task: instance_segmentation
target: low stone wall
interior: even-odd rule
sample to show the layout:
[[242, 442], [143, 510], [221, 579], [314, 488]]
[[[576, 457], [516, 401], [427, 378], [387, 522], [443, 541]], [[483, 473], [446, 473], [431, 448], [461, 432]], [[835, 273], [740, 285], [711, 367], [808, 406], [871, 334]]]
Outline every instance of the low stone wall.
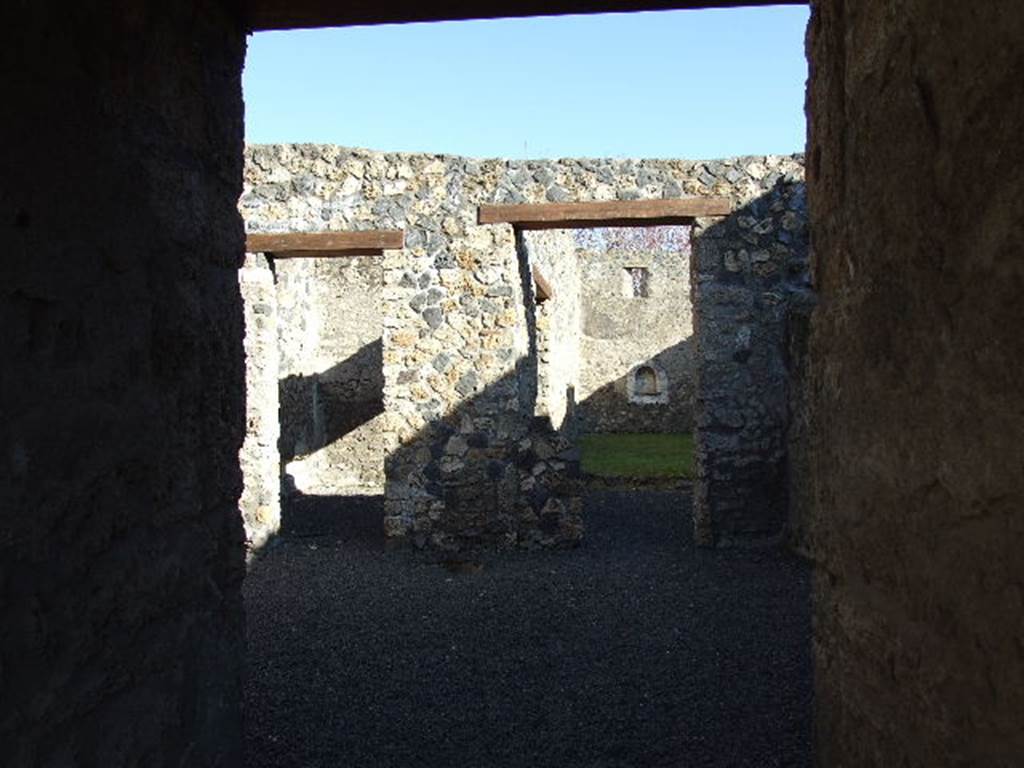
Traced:
[[[537, 540], [538, 514], [550, 500], [528, 492], [532, 477], [555, 468], [558, 458], [538, 467], [533, 442], [551, 437], [534, 420], [538, 412], [555, 420], [568, 409], [568, 396], [553, 391], [576, 386], [573, 360], [541, 372], [536, 359], [543, 344], [551, 363], [554, 348], [571, 346], [574, 323], [552, 333], [550, 308], [535, 309], [527, 259], [521, 258], [511, 226], [477, 224], [478, 204], [658, 198], [703, 195], [728, 196], [739, 210], [771, 197], [771, 211], [753, 220], [759, 228], [765, 216], [788, 220], [803, 215], [799, 196], [784, 193], [803, 172], [800, 158], [766, 157], [713, 162], [608, 160], [511, 161], [424, 155], [385, 154], [334, 146], [274, 145], [247, 148], [246, 187], [240, 203], [249, 231], [303, 231], [403, 228], [407, 247], [383, 255], [382, 344], [384, 412], [380, 420], [385, 457], [387, 533], [443, 547], [483, 542], [502, 545]], [[759, 230], [752, 247], [745, 223], [714, 230], [715, 249], [730, 253], [728, 265], [747, 256], [745, 271], [703, 272], [704, 286], [723, 282], [730, 290], [738, 275], [775, 272], [749, 291], [760, 302], [744, 323], [775, 322], [774, 305], [763, 294], [782, 284], [797, 260], [777, 233], [766, 265], [761, 259]], [[705, 480], [720, 457], [736, 483], [749, 478], [734, 471], [736, 450], [746, 451], [747, 463], [761, 463], [760, 450], [773, 440], [783, 443], [784, 420], [748, 420], [742, 443], [728, 448], [721, 440], [704, 442]], [[758, 394], [747, 386], [732, 394], [732, 378], [706, 377], [712, 399], [755, 398]], [[739, 377], [745, 383], [763, 374], [775, 377], [766, 389], [784, 388], [784, 366], [766, 363]], [[539, 537], [546, 541], [579, 537], [567, 504], [554, 533]], [[712, 328], [740, 318], [717, 319], [721, 304], [696, 298]], [[776, 342], [776, 330], [752, 335], [745, 343], [753, 349]], [[706, 344], [709, 358], [724, 354], [711, 348], [724, 337], [709, 332]], [[779, 345], [755, 359], [782, 361]], [[572, 458], [569, 448], [555, 445], [553, 454]], [[777, 457], [769, 451], [764, 459], [774, 472]], [[714, 486], [707, 499], [729, 488]]]

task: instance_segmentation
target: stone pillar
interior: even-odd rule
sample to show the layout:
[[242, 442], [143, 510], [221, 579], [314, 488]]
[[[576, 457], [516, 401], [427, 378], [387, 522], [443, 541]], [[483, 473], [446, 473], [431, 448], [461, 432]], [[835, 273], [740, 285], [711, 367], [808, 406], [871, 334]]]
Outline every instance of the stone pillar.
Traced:
[[793, 290], [806, 284], [808, 254], [805, 218], [805, 188], [801, 177], [788, 171], [760, 195], [741, 204], [728, 218], [696, 220], [693, 236], [692, 281], [697, 380], [695, 453], [694, 520], [696, 542], [705, 545], [755, 545], [780, 541], [786, 527], [788, 390], [785, 342], [787, 309]]
[[520, 232], [519, 245], [527, 274], [535, 267], [555, 287], [553, 296], [537, 303], [534, 289], [529, 284], [526, 299], [536, 328], [535, 339], [537, 388], [534, 415], [548, 418], [555, 429], [574, 434], [575, 399], [580, 389], [581, 339], [581, 306], [580, 273], [573, 230], [550, 229]]
[[[519, 475], [517, 508], [518, 542], [521, 546], [572, 547], [584, 537], [579, 449], [573, 444], [577, 438], [575, 406], [575, 394], [579, 388], [580, 350], [580, 292], [577, 256], [572, 230], [519, 231], [517, 237], [527, 324], [533, 328], [529, 364], [523, 366], [522, 391], [530, 391], [534, 405], [528, 433], [519, 443], [516, 458]], [[543, 301], [538, 301], [533, 275], [534, 267], [556, 286], [554, 294]]]
[[474, 208], [465, 205], [457, 218], [445, 219], [447, 237], [428, 253], [429, 237], [414, 231], [405, 251], [387, 251], [384, 257], [384, 325], [382, 341], [386, 443], [385, 529], [389, 536], [408, 536], [415, 544], [457, 548], [468, 542], [507, 545], [517, 542], [516, 504], [518, 473], [515, 461], [519, 440], [526, 435], [533, 403], [521, 396], [520, 385], [528, 346], [524, 307], [512, 229], [476, 226]]
[[279, 367], [277, 333], [277, 303], [273, 272], [264, 254], [246, 254], [244, 266], [239, 272], [239, 284], [245, 308], [246, 404], [246, 435], [238, 457], [243, 477], [243, 490], [239, 503], [245, 528], [247, 553], [250, 558], [279, 530], [281, 511], [280, 501], [279, 410]]

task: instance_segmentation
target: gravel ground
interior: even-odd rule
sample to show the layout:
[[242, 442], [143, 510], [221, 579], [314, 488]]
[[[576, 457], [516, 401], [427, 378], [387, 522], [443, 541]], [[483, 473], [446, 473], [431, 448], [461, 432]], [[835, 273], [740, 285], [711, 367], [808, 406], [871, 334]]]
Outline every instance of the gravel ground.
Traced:
[[679, 492], [592, 492], [586, 506], [586, 544], [573, 551], [489, 553], [467, 563], [439, 563], [433, 555], [383, 547], [379, 498], [307, 499], [291, 517], [290, 530], [253, 568], [245, 585], [249, 643], [246, 719], [248, 768], [367, 766], [622, 768], [722, 766], [811, 766], [811, 693], [809, 571], [801, 562], [775, 551], [708, 551], [693, 547], [684, 513], [690, 498]]

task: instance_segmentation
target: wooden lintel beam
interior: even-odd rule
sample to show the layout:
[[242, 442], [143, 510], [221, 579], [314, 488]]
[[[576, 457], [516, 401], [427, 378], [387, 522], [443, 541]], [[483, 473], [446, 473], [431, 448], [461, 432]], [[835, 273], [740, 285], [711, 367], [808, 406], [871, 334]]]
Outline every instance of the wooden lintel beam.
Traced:
[[279, 257], [296, 256], [314, 257], [363, 255], [369, 253], [379, 253], [384, 250], [401, 249], [404, 245], [404, 230], [362, 230], [356, 231], [274, 233], [270, 234], [251, 234], [247, 236], [246, 247], [248, 252], [272, 253]]
[[537, 265], [533, 265], [531, 270], [536, 292], [537, 301], [544, 301], [554, 297], [554, 291], [551, 285], [542, 273]]
[[610, 226], [644, 226], [685, 222], [698, 217], [725, 216], [732, 212], [733, 207], [729, 198], [715, 197], [696, 197], [692, 198], [650, 200], [502, 205], [480, 205], [478, 211], [478, 223], [483, 224], [509, 223], [525, 229], [534, 228], [564, 228]]
[[384, 249], [346, 249], [348, 250], [324, 251], [277, 251], [269, 252], [273, 258], [278, 259], [313, 258], [346, 258], [360, 256], [380, 256], [384, 254]]

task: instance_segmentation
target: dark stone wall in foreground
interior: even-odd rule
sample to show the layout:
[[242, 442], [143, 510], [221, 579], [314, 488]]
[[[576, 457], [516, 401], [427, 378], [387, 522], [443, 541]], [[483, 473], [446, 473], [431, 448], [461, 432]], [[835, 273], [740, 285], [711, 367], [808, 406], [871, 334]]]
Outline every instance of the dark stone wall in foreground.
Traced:
[[1024, 6], [1013, 3], [939, 3], [928, 0], [816, 2], [808, 38], [811, 61], [809, 175], [815, 278], [820, 300], [810, 327], [807, 403], [811, 501], [801, 505], [817, 572], [815, 596], [818, 759], [821, 766], [1006, 766], [1019, 764], [1024, 753], [1024, 650], [1024, 376], [1024, 185], [1021, 128], [1024, 124]]
[[6, 3], [0, 13], [5, 142], [0, 161], [0, 325], [5, 330], [0, 377], [0, 761], [6, 766], [237, 766], [240, 744], [239, 682], [243, 640], [240, 583], [244, 573], [238, 459], [244, 424], [242, 316], [237, 277], [243, 250], [243, 229], [235, 204], [241, 188], [243, 35], [239, 24], [216, 3], [124, 1], [100, 4]]

